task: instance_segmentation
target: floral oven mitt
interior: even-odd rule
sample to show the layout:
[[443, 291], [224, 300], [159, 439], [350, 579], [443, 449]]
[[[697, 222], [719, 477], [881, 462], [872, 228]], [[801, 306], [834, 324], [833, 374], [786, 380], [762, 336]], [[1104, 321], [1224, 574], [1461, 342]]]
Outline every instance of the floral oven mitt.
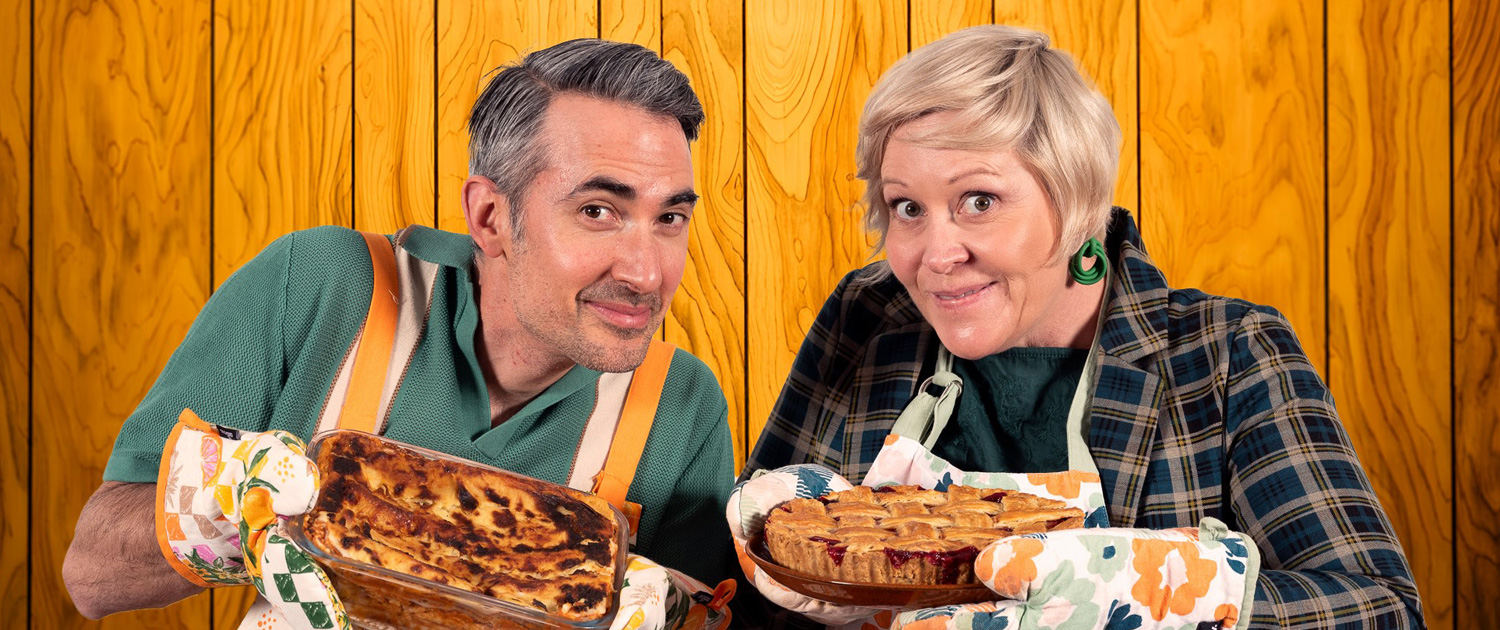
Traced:
[[893, 627], [914, 630], [1049, 628], [1100, 628], [1118, 630], [1220, 628], [1244, 627], [1238, 622], [1249, 617], [1260, 559], [1253, 543], [1214, 518], [1204, 518], [1199, 527], [1162, 530], [1111, 528], [1071, 530], [1006, 538], [992, 544], [976, 558], [975, 573], [1002, 601], [908, 612], [897, 615]]
[[[976, 560], [975, 573], [995, 593], [997, 601], [903, 612], [891, 619], [889, 627], [916, 630], [999, 630], [1024, 628], [1105, 628], [1113, 630], [1160, 628], [1234, 627], [1239, 619], [1248, 618], [1260, 559], [1253, 543], [1217, 520], [1207, 517], [1198, 528], [1163, 530], [1091, 528], [1005, 538], [984, 549]], [[793, 465], [762, 473], [736, 487], [729, 500], [726, 513], [744, 572], [768, 601], [828, 625], [841, 625], [865, 619], [882, 626], [889, 617], [877, 609], [835, 605], [798, 594], [775, 582], [749, 560], [744, 550], [748, 540], [763, 529], [765, 517], [773, 508], [794, 498], [813, 498], [852, 487], [843, 477], [817, 465]]]
[[701, 582], [677, 571], [660, 565], [642, 556], [631, 554], [620, 595], [619, 609], [610, 630], [717, 630], [727, 627], [730, 619], [727, 605], [734, 595], [734, 580], [728, 580], [711, 590]]
[[304, 455], [305, 446], [297, 436], [281, 431], [258, 433], [208, 425], [189, 409], [183, 411], [166, 444], [157, 485], [157, 537], [167, 561], [186, 579], [202, 587], [253, 584], [289, 626], [299, 629], [350, 628], [349, 621], [325, 574], [277, 530], [289, 517], [307, 512], [316, 500], [320, 477], [314, 463]]
[[819, 600], [794, 592], [777, 582], [751, 561], [746, 552], [748, 540], [763, 530], [766, 517], [772, 509], [795, 498], [816, 498], [828, 493], [851, 489], [852, 485], [845, 478], [822, 466], [807, 464], [800, 464], [759, 472], [751, 479], [737, 485], [729, 497], [726, 514], [742, 570], [758, 591], [771, 603], [829, 626], [839, 626], [871, 617], [883, 611], [878, 609], [839, 605]]

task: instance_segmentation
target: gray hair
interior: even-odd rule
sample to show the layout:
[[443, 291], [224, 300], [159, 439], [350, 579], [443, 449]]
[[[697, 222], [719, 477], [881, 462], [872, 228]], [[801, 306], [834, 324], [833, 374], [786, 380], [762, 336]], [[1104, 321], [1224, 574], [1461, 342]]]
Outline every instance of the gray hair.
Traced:
[[872, 90], [861, 118], [856, 156], [858, 177], [865, 181], [866, 227], [880, 235], [878, 247], [883, 247], [890, 216], [881, 193], [881, 168], [887, 143], [899, 127], [922, 116], [943, 111], [957, 112], [951, 123], [910, 140], [920, 146], [972, 150], [1014, 150], [1040, 182], [1062, 226], [1053, 261], [1062, 260], [1090, 237], [1103, 237], [1108, 222], [1121, 145], [1121, 132], [1108, 101], [1089, 83], [1066, 54], [1049, 46], [1049, 38], [1041, 32], [1000, 25], [985, 25], [960, 30], [914, 51], [895, 63]]
[[686, 76], [651, 50], [638, 45], [595, 39], [574, 39], [528, 54], [518, 63], [499, 68], [476, 101], [470, 113], [470, 174], [489, 178], [510, 202], [512, 230], [520, 235], [520, 206], [527, 187], [547, 165], [547, 148], [538, 141], [538, 133], [554, 94], [575, 93], [634, 106], [653, 114], [676, 119], [689, 142], [696, 139], [705, 113]]

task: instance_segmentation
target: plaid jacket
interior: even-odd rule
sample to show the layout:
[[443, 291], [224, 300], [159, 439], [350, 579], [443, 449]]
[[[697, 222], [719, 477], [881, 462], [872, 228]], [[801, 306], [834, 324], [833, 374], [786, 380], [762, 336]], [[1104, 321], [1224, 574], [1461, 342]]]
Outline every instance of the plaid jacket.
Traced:
[[[1274, 309], [1191, 290], [1173, 290], [1147, 255], [1134, 222], [1124, 209], [1115, 209], [1107, 246], [1115, 265], [1109, 290], [1088, 441], [1101, 476], [1113, 526], [1163, 528], [1196, 526], [1202, 516], [1214, 516], [1254, 538], [1263, 557], [1251, 627], [1302, 628], [1424, 628], [1418, 593], [1401, 547], [1341, 425], [1330, 392], [1305, 355], [1288, 322]], [[743, 473], [795, 463], [823, 463], [855, 481], [862, 479], [920, 379], [932, 369], [938, 341], [901, 285], [883, 269], [883, 261], [848, 274], [826, 303], [806, 337], [771, 416]]]

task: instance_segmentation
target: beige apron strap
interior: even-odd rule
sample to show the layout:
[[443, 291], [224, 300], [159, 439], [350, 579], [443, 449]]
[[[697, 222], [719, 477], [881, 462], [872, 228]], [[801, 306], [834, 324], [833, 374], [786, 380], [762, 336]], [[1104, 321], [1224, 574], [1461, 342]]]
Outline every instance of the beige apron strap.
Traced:
[[[376, 280], [370, 311], [364, 325], [347, 352], [333, 383], [316, 427], [315, 435], [337, 428], [360, 430], [376, 434], [383, 433], [393, 401], [424, 331], [439, 265], [415, 258], [402, 246], [410, 229], [397, 233], [395, 247], [382, 235], [362, 234], [370, 248]], [[388, 295], [386, 300], [375, 300], [376, 295]]]
[[[669, 343], [653, 340], [643, 363], [630, 373], [602, 375], [600, 380], [598, 403], [585, 429], [570, 477], [570, 486], [577, 488], [589, 480], [588, 489], [620, 510], [629, 519], [632, 540], [642, 514], [640, 506], [627, 501], [626, 497], [655, 418], [664, 384], [676, 347]], [[604, 456], [599, 454], [601, 444], [608, 444]]]
[[634, 372], [603, 373], [596, 384], [596, 402], [593, 413], [589, 417], [577, 450], [567, 485], [576, 490], [591, 492], [594, 488], [594, 479], [603, 466], [610, 449]]

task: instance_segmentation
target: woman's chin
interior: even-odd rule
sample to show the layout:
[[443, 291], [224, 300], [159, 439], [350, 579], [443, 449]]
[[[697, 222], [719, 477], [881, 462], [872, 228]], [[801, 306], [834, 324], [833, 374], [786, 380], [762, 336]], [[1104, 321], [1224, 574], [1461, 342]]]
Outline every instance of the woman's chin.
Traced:
[[1004, 339], [994, 334], [993, 330], [978, 330], [970, 328], [947, 331], [938, 330], [938, 335], [945, 348], [956, 357], [967, 360], [977, 360], [995, 354], [1008, 348]]

